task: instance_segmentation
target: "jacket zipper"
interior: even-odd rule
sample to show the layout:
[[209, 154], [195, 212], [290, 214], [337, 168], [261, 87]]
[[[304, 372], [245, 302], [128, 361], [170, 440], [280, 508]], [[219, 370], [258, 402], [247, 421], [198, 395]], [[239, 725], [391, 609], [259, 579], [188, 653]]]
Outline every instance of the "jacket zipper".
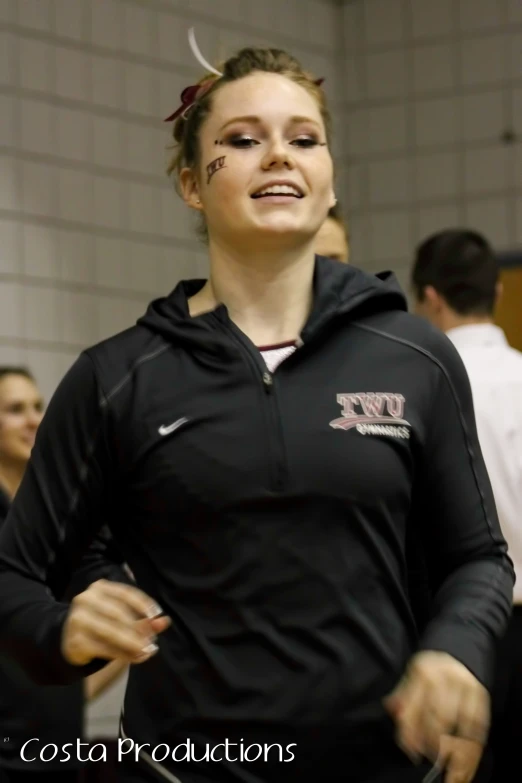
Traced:
[[269, 490], [274, 491], [279, 491], [283, 489], [287, 472], [287, 465], [282, 423], [278, 401], [274, 383], [274, 374], [270, 373], [260, 352], [252, 346], [250, 342], [232, 322], [228, 325], [224, 325], [220, 320], [216, 319], [232, 336], [235, 341], [246, 354], [249, 363], [254, 373], [256, 383], [261, 382], [263, 397], [266, 401], [265, 410], [268, 420], [267, 435], [269, 448], [268, 449], [270, 463], [269, 472]]
[[287, 463], [283, 432], [282, 421], [277, 396], [274, 384], [274, 375], [265, 369], [262, 376], [262, 380], [265, 392], [265, 395], [268, 399], [268, 412], [270, 420], [269, 433], [272, 442], [270, 451], [274, 454], [273, 468], [271, 472], [271, 488], [275, 491], [281, 491], [284, 486], [287, 469]]

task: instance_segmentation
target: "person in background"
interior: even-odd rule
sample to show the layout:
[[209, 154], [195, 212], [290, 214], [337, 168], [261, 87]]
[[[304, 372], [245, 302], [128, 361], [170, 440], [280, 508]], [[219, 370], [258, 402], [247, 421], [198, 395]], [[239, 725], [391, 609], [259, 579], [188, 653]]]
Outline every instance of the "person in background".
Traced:
[[[21, 753], [24, 743], [33, 737], [40, 738], [40, 747], [47, 742], [60, 745], [82, 739], [84, 704], [100, 695], [123, 672], [124, 664], [116, 660], [86, 679], [64, 686], [44, 687], [36, 685], [11, 658], [3, 656], [0, 660], [0, 783], [17, 783], [21, 781], [38, 781], [42, 775], [57, 783], [78, 780], [80, 764], [72, 756], [70, 762], [43, 762], [38, 758], [33, 762], [24, 762]], [[20, 486], [44, 411], [43, 398], [32, 375], [26, 368], [2, 366], [0, 370], [0, 528]], [[106, 576], [105, 572], [91, 571], [93, 563], [85, 561], [77, 573], [85, 575]], [[96, 545], [101, 548], [102, 543], [100, 538]], [[121, 577], [118, 569], [116, 576]]]
[[340, 207], [337, 203], [329, 209], [326, 219], [320, 228], [315, 239], [315, 254], [326, 257], [346, 263], [349, 261], [349, 242], [348, 230], [342, 216]]
[[444, 332], [459, 352], [467, 371], [472, 389], [479, 439], [492, 485], [502, 530], [507, 540], [516, 575], [513, 611], [508, 629], [499, 647], [495, 688], [493, 692], [493, 718], [489, 746], [493, 759], [493, 783], [504, 783], [513, 777], [512, 769], [519, 769], [522, 743], [522, 353], [509, 346], [504, 331], [494, 323], [495, 308], [502, 293], [497, 260], [489, 242], [479, 233], [464, 229], [451, 229], [436, 233], [421, 243], [416, 252], [411, 278], [416, 305], [416, 312]]

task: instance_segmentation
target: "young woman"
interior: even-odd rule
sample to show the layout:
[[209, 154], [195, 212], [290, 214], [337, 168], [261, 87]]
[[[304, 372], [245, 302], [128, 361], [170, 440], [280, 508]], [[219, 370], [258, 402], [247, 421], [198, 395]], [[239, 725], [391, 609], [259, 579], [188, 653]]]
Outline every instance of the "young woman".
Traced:
[[[49, 682], [71, 682], [96, 670], [107, 658], [141, 663], [131, 666], [122, 721], [122, 773], [127, 781], [282, 783], [421, 781], [438, 758], [450, 783], [470, 779], [487, 731], [490, 657], [509, 617], [514, 577], [478, 444], [469, 385], [457, 353], [440, 333], [408, 313], [404, 298], [391, 282], [314, 255], [314, 238], [335, 201], [329, 123], [323, 91], [292, 57], [277, 50], [245, 49], [226, 62], [223, 74], [186, 91], [174, 131], [178, 147], [172, 166], [185, 201], [205, 222], [211, 266], [209, 280], [181, 281], [170, 295], [154, 302], [135, 326], [84, 352], [58, 388], [40, 428], [28, 470], [0, 539], [0, 636], [32, 673]], [[140, 588], [100, 582], [86, 590], [68, 607], [52, 600], [46, 586], [97, 530], [105, 518]], [[418, 638], [407, 590], [406, 536], [412, 525], [424, 544], [435, 594], [430, 620]]]
[[[50, 758], [51, 750], [44, 760], [37, 758], [30, 751], [34, 744], [29, 746], [25, 762], [22, 750], [25, 743], [37, 736], [42, 747], [48, 743], [62, 745], [68, 742], [75, 743], [83, 738], [83, 718], [85, 702], [96, 698], [121, 672], [124, 666], [123, 661], [114, 661], [83, 681], [79, 680], [66, 686], [46, 687], [35, 685], [11, 658], [0, 658], [0, 783], [14, 783], [52, 779], [57, 783], [78, 780], [80, 761], [72, 756], [68, 762]], [[0, 529], [6, 517], [10, 504], [17, 492], [27, 465], [43, 413], [44, 405], [41, 394], [31, 373], [24, 368], [2, 366], [0, 370]], [[101, 572], [96, 569], [93, 577], [106, 576], [111, 566], [107, 562], [107, 569]], [[84, 570], [92, 574], [92, 562]]]

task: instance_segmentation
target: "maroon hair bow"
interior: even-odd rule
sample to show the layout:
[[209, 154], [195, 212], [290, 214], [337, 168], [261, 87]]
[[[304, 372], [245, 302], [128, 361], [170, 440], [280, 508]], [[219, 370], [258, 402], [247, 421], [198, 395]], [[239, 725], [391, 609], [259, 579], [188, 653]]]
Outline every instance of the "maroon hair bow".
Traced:
[[215, 80], [213, 77], [199, 84], [186, 87], [182, 92], [180, 98], [181, 102], [181, 106], [163, 121], [168, 122], [176, 120], [179, 116], [183, 116], [185, 120], [188, 112], [196, 102], [199, 99], [210, 89]]
[[[181, 103], [180, 107], [164, 120], [164, 122], [170, 122], [174, 121], [180, 116], [186, 119], [188, 112], [198, 100], [204, 96], [216, 80], [212, 77], [199, 84], [186, 87], [182, 92], [180, 97]], [[317, 86], [321, 86], [325, 80], [323, 77], [314, 82]]]

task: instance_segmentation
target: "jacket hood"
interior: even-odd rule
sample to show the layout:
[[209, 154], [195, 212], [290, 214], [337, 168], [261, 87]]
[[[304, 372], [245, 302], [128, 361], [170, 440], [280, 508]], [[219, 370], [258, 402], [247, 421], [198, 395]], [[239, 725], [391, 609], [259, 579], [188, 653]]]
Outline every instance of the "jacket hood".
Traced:
[[[358, 268], [316, 255], [314, 278], [314, 304], [308, 320], [301, 334], [301, 339], [306, 342], [331, 321], [340, 317], [355, 320], [382, 311], [407, 311], [408, 307], [406, 298], [394, 274], [388, 271], [377, 274], [366, 273]], [[194, 279], [179, 282], [168, 296], [156, 299], [150, 303], [145, 314], [136, 322], [167, 340], [179, 344], [191, 344], [212, 352], [223, 350], [226, 339], [225, 330], [218, 325], [225, 326], [229, 320], [226, 305], [220, 305], [213, 311], [194, 318], [190, 317], [187, 300], [204, 286], [206, 279]]]

